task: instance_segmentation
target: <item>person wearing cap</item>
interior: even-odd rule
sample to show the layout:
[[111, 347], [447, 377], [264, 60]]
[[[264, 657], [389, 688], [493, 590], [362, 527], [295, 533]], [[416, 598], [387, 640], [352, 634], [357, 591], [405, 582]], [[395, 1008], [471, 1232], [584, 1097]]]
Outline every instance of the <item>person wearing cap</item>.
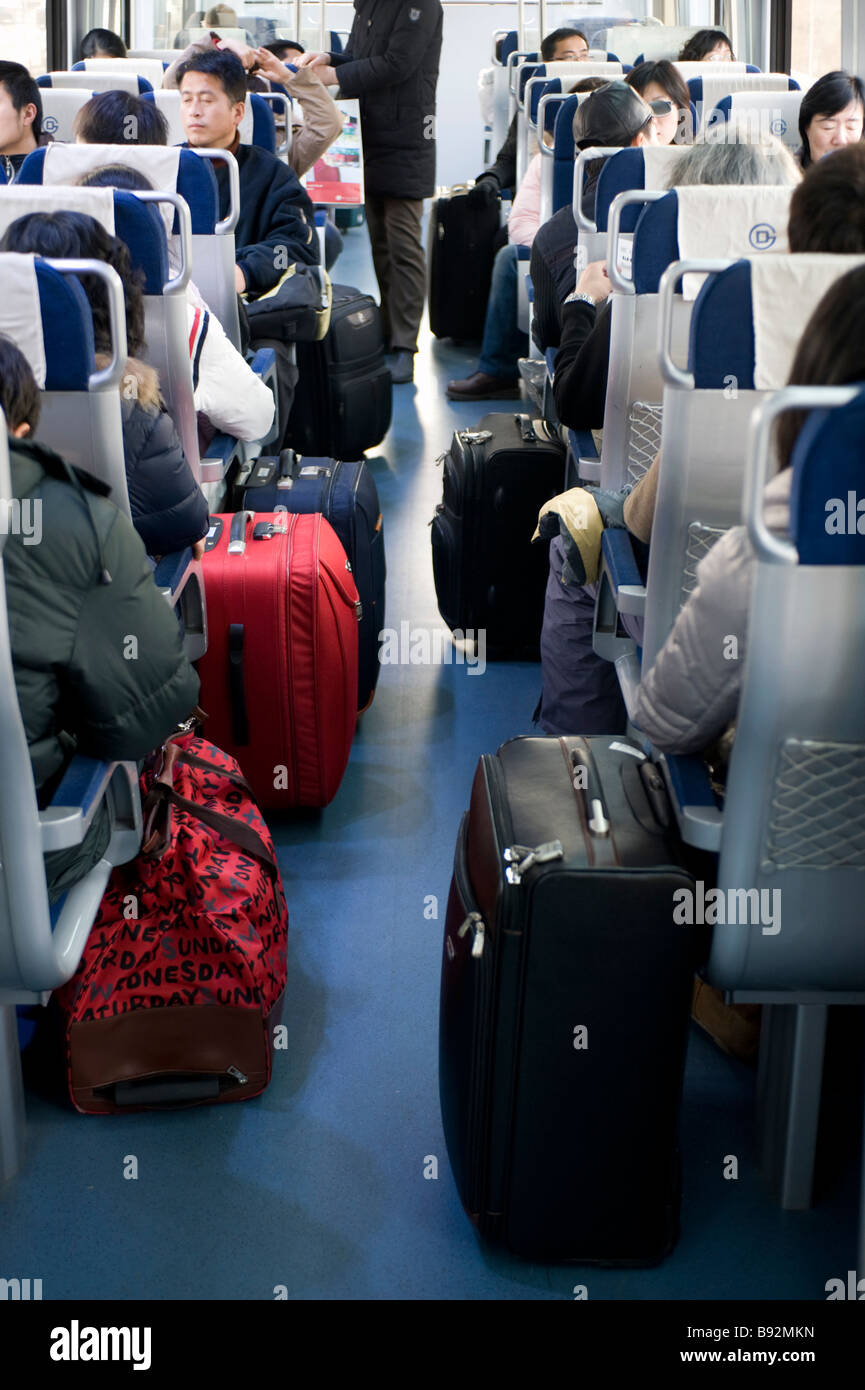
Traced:
[[[466, 379], [448, 382], [447, 396], [453, 400], [512, 399], [520, 395], [518, 360], [528, 351], [526, 337], [518, 328], [514, 311], [515, 291], [519, 262], [514, 256], [513, 247], [506, 247], [497, 253], [478, 369]], [[599, 88], [580, 104], [574, 116], [574, 137], [577, 148], [588, 148], [593, 145], [626, 146], [657, 142], [654, 109], [623, 81], [615, 81]], [[590, 210], [593, 205], [595, 187], [603, 160], [589, 166], [583, 206]], [[547, 229], [559, 218], [564, 222], [560, 212], [540, 229], [534, 239], [532, 255], [532, 277], [536, 299], [538, 290], [534, 276], [535, 248]], [[568, 254], [572, 267], [576, 230], [570, 208], [562, 210], [570, 220]], [[601, 285], [593, 281], [592, 287], [600, 298]]]
[[[541, 351], [561, 345], [562, 303], [574, 289], [576, 277], [574, 259], [577, 230], [570, 202], [543, 225], [534, 239], [530, 267], [534, 296], [533, 339]], [[667, 112], [669, 102], [648, 103], [623, 80], [609, 83], [579, 105], [574, 117], [573, 131], [577, 151], [593, 146], [626, 147], [658, 142], [654, 118]], [[587, 166], [582, 203], [584, 212], [592, 217], [597, 183], [604, 160], [597, 160]]]

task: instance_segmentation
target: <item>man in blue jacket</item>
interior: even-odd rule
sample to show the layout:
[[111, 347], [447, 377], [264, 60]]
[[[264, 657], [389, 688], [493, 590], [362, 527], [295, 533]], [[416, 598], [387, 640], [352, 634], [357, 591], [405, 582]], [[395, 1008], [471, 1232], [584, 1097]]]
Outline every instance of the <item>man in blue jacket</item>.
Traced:
[[394, 356], [391, 369], [394, 383], [407, 383], [413, 379], [413, 361], [426, 290], [426, 260], [421, 235], [423, 200], [435, 192], [435, 105], [444, 12], [439, 0], [355, 0], [355, 17], [346, 50], [343, 54], [307, 53], [298, 60], [300, 67], [313, 63], [324, 85], [338, 85], [341, 97], [359, 97], [364, 155], [365, 207], [381, 301], [382, 319]]
[[[240, 212], [235, 234], [235, 280], [237, 292], [257, 296], [273, 288], [292, 263], [318, 264], [319, 248], [312, 203], [293, 170], [274, 155], [256, 146], [239, 143], [239, 126], [244, 114], [247, 91], [246, 75], [239, 59], [231, 52], [215, 49], [196, 55], [180, 65], [176, 76], [181, 98], [181, 116], [189, 145], [194, 148], [229, 150], [238, 162], [240, 187]], [[286, 427], [298, 374], [284, 343], [275, 340], [255, 339], [252, 346], [272, 346], [278, 355], [280, 425]], [[228, 170], [221, 162], [216, 167], [221, 218], [229, 212]]]

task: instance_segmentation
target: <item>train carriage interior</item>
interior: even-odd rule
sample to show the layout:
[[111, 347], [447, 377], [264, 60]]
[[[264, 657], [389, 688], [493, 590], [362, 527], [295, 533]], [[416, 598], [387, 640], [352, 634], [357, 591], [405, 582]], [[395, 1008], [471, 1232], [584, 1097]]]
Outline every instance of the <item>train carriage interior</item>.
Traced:
[[762, 1306], [865, 1298], [865, 347], [865, 16], [858, 0], [415, 0], [257, 0], [196, 10], [182, 0], [15, 0], [0, 7], [0, 1288], [8, 1300], [579, 1301]]

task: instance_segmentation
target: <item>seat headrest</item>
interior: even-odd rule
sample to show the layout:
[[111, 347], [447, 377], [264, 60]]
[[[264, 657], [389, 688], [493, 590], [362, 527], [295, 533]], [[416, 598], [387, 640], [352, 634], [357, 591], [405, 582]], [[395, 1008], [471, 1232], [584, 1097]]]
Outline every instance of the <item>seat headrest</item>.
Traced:
[[84, 290], [74, 276], [64, 276], [34, 256], [0, 252], [0, 330], [14, 341], [28, 361], [41, 389], [52, 391], [87, 391], [89, 378], [95, 368], [91, 309]]
[[[743, 255], [787, 252], [787, 231], [793, 186], [768, 186], [690, 185], [674, 190], [678, 203], [677, 241], [680, 259], [736, 259]], [[702, 276], [688, 275], [683, 282], [682, 291], [686, 299], [695, 299], [702, 283]]]
[[153, 90], [152, 84], [142, 76], [137, 75], [133, 64], [128, 73], [114, 69], [102, 72], [87, 70], [53, 72], [39, 76], [36, 80], [39, 87], [54, 88], [84, 88], [94, 92], [103, 92], [113, 90], [120, 90], [132, 95], [142, 95]]
[[740, 92], [723, 97], [709, 117], [707, 128], [715, 138], [719, 127], [727, 125], [726, 139], [749, 143], [759, 143], [771, 135], [781, 140], [792, 149], [797, 149], [801, 142], [798, 127], [798, 120], [803, 92]]
[[[799, 90], [799, 83], [786, 74], [738, 73], [715, 72], [710, 75], [699, 76], [689, 80], [687, 84], [692, 100], [702, 112], [704, 128], [718, 104], [726, 96], [741, 92], [782, 92]], [[714, 64], [715, 68], [727, 68], [729, 64]]]
[[4, 235], [9, 226], [19, 218], [29, 213], [52, 213], [62, 211], [80, 212], [94, 217], [110, 235], [115, 235], [115, 223], [113, 190], [107, 189], [72, 187], [28, 187], [17, 183], [0, 190], [0, 238]]
[[865, 386], [849, 405], [826, 411], [818, 409], [809, 415], [798, 437], [792, 459], [793, 476], [790, 503], [790, 535], [798, 551], [800, 564], [828, 566], [865, 565], [865, 401]]
[[787, 384], [798, 343], [816, 306], [834, 282], [850, 270], [865, 263], [865, 256], [768, 254], [745, 258], [723, 272], [709, 277], [697, 297], [691, 317], [689, 363], [697, 389], [725, 389], [733, 377], [738, 390], [775, 390]]
[[622, 77], [622, 64], [617, 62], [584, 62], [562, 61], [563, 62], [538, 63], [526, 62], [519, 68], [518, 85], [518, 95], [520, 104], [524, 101], [526, 85], [530, 78], [545, 76], [551, 79], [557, 77], [565, 81], [565, 85], [571, 85], [582, 78], [598, 76], [610, 80]]
[[116, 73], [127, 77], [130, 72], [145, 79], [153, 90], [161, 87], [166, 66], [160, 58], [128, 57], [126, 59], [110, 58], [96, 58], [81, 60], [73, 64], [71, 71], [83, 71], [97, 73]]
[[[596, 206], [597, 224], [599, 231], [605, 231], [608, 226], [610, 208], [616, 196], [622, 192], [630, 190], [659, 190], [666, 187], [674, 165], [691, 147], [672, 145], [668, 146], [645, 146], [638, 148], [627, 147], [607, 159], [599, 176]], [[639, 204], [624, 210], [620, 229], [625, 233], [634, 231], [641, 212]]]
[[53, 141], [70, 142], [74, 139], [74, 122], [79, 110], [90, 100], [94, 93], [88, 89], [45, 88], [41, 94], [43, 111], [42, 126], [43, 133], [52, 137]]

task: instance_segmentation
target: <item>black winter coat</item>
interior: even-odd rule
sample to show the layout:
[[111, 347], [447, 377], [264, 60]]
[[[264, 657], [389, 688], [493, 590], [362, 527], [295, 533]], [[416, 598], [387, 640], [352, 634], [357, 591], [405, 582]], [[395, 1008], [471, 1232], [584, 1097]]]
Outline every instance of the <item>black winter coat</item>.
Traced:
[[341, 96], [359, 98], [363, 141], [366, 191], [371, 194], [417, 200], [434, 195], [435, 187], [435, 128], [436, 94], [442, 38], [443, 10], [439, 0], [354, 0], [355, 17], [345, 53], [329, 55], [337, 71]]
[[[235, 261], [244, 274], [248, 291], [256, 296], [274, 288], [287, 268], [294, 263], [315, 264], [319, 262], [319, 245], [311, 200], [294, 171], [275, 156], [255, 146], [240, 144], [234, 152], [239, 167], [240, 211], [235, 234]], [[229, 208], [228, 174], [224, 163], [218, 162], [215, 170], [218, 184], [220, 218], [227, 216]]]
[[186, 548], [206, 535], [209, 523], [207, 502], [193, 475], [170, 416], [155, 403], [155, 375], [150, 368], [134, 359], [128, 359], [126, 380], [135, 379], [138, 398], [123, 398], [121, 405], [125, 464], [132, 521], [149, 555], [162, 555]]

